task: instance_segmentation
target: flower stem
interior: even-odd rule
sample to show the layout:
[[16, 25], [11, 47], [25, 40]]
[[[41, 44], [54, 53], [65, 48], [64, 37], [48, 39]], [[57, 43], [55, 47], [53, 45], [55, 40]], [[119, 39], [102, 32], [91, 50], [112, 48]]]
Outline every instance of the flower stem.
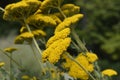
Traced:
[[80, 49], [76, 43], [72, 40], [72, 44], [76, 47], [77, 51], [80, 52]]
[[0, 10], [4, 12], [5, 10], [1, 7], [0, 6]]
[[42, 64], [35, 51], [32, 44], [30, 44], [30, 46], [32, 49], [34, 56], [34, 57], [38, 62], [40, 66], [40, 69], [44, 71], [42, 72], [45, 73], [45, 69], [43, 67], [42, 69]]
[[85, 46], [79, 38], [79, 37], [76, 33], [74, 27], [72, 27], [72, 34], [80, 49], [81, 50], [83, 51], [81, 52], [88, 52], [87, 48]]
[[[40, 54], [41, 57], [42, 52], [39, 47], [35, 38], [34, 37], [32, 38], [35, 45], [37, 49]], [[32, 33], [32, 32], [28, 24], [25, 23], [26, 26], [29, 32]]]
[[[12, 71], [13, 66], [11, 58], [10, 61], [10, 80], [13, 80], [13, 71], [12, 73], [13, 69]], [[12, 58], [12, 53], [10, 53], [10, 57]]]
[[63, 12], [60, 7], [57, 7], [57, 8], [60, 12], [65, 19], [66, 17], [66, 16]]
[[[35, 55], [40, 65], [41, 69], [42, 69], [44, 74], [46, 74], [43, 66], [42, 59], [42, 51], [39, 47], [35, 38], [34, 36], [32, 39], [35, 46], [40, 54], [39, 53], [40, 57], [39, 59], [35, 53]], [[32, 32], [28, 24], [27, 25], [24, 19], [25, 25], [30, 33], [32, 33]]]

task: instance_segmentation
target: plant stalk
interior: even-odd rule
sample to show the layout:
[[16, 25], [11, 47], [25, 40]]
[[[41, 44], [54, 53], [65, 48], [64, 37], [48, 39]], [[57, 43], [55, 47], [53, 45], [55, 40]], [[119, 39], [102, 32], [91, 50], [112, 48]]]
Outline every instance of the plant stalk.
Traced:
[[[41, 69], [42, 69], [44, 74], [46, 74], [46, 73], [43, 66], [42, 59], [42, 51], [39, 47], [35, 38], [34, 36], [32, 39], [34, 44], [38, 51], [40, 56], [40, 57], [39, 59], [35, 53], [35, 55], [40, 65]], [[25, 25], [30, 33], [32, 33], [32, 32], [28, 24], [27, 25], [24, 19]]]
[[10, 53], [10, 58], [11, 56], [10, 61], [10, 80], [13, 80], [14, 76], [13, 78], [13, 69], [12, 71], [13, 66], [11, 58], [12, 58], [12, 53]]
[[0, 6], [0, 10], [4, 12], [5, 10], [1, 7]]
[[85, 46], [79, 38], [79, 37], [76, 33], [74, 27], [72, 27], [72, 34], [79, 47], [82, 51], [83, 52], [88, 52], [87, 48]]
[[42, 69], [42, 64], [35, 51], [32, 44], [30, 44], [30, 48], [31, 47], [33, 51], [34, 57], [38, 62], [40, 66], [40, 70], [43, 70], [43, 73], [45, 73], [45, 69], [43, 67]]

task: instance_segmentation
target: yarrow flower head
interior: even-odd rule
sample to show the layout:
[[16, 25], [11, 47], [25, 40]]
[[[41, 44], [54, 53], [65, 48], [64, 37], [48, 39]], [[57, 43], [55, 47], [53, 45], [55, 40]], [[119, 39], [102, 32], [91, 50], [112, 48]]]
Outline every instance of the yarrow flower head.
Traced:
[[80, 20], [83, 16], [83, 14], [77, 14], [71, 17], [66, 18], [65, 20], [56, 27], [55, 32], [56, 33], [64, 29], [64, 28], [68, 28], [69, 27], [73, 24]]
[[54, 34], [54, 36], [53, 36], [48, 40], [46, 46], [48, 48], [44, 51], [43, 52], [42, 57], [43, 61], [46, 61], [47, 60], [51, 62], [52, 63], [54, 63], [58, 62], [59, 58], [60, 60], [60, 57], [64, 51], [66, 51], [68, 46], [70, 45], [71, 40], [72, 39], [67, 36], [70, 34], [70, 28], [64, 28], [63, 30], [59, 31], [59, 32]]
[[[65, 62], [62, 63], [63, 67], [68, 70], [69, 75], [75, 78], [81, 79], [84, 80], [88, 80], [89, 79], [89, 75], [77, 64], [73, 61], [65, 54], [63, 54], [62, 57], [62, 59], [65, 59]], [[80, 53], [76, 58], [74, 58], [77, 62], [83, 66], [87, 71], [92, 72], [94, 71], [94, 65], [91, 63], [93, 62], [97, 59], [93, 59], [92, 62], [90, 62], [88, 56], [86, 55], [90, 55], [89, 57], [91, 58], [91, 54], [94, 54], [92, 53], [88, 53], [84, 54]]]
[[35, 0], [22, 0], [22, 1], [15, 3], [10, 4], [5, 7], [5, 11], [3, 17], [3, 19], [11, 21], [17, 21], [15, 20], [19, 21], [24, 20], [22, 19], [26, 18], [31, 15], [35, 13], [40, 6], [41, 5], [41, 1]]
[[66, 61], [62, 63], [62, 65], [65, 69], [69, 69], [73, 62], [66, 54], [67, 53], [70, 55], [68, 52], [64, 52], [66, 53], [62, 54], [62, 59]]
[[[89, 76], [79, 65], [74, 62], [73, 62], [71, 66], [70, 65], [69, 75], [75, 78], [79, 78], [85, 80], [86, 80], [90, 77]], [[81, 64], [84, 68], [90, 72], [92, 72], [94, 69], [94, 65], [89, 63], [89, 62], [86, 57], [87, 56], [82, 55], [84, 54], [80, 54], [74, 59], [80, 63], [78, 64]]]
[[[74, 15], [79, 14], [80, 8], [80, 7], [73, 4], [65, 4], [61, 6], [61, 10], [64, 14], [66, 17], [70, 17]], [[62, 21], [64, 19], [63, 15], [59, 12], [55, 12], [54, 15], [58, 16]]]
[[22, 80], [29, 80], [31, 78], [27, 75], [23, 75], [22, 78]]
[[88, 61], [92, 63], [96, 61], [97, 59], [98, 61], [98, 58], [96, 54], [95, 53], [87, 52], [86, 54]]
[[23, 80], [37, 80], [37, 78], [35, 76], [31, 77], [27, 75], [24, 75], [20, 78]]
[[71, 39], [70, 38], [66, 38], [64, 39], [60, 39], [51, 44], [44, 52], [43, 50], [42, 57], [43, 61], [46, 61], [47, 60], [51, 62], [51, 63], [55, 63], [59, 61], [57, 60], [59, 60], [62, 53], [68, 49], [66, 48], [70, 45]]
[[66, 38], [70, 33], [70, 28], [66, 28], [61, 31], [57, 33], [48, 40], [46, 44], [46, 47], [50, 47], [48, 46], [50, 45], [57, 40]]
[[25, 32], [19, 35], [15, 38], [15, 44], [21, 44], [25, 41], [26, 41], [30, 42], [34, 36], [32, 33], [28, 32]]
[[11, 53], [17, 50], [17, 48], [16, 48], [8, 47], [10, 48], [5, 48], [4, 51], [10, 53]]
[[46, 15], [40, 14], [35, 14], [37, 15], [33, 15], [28, 18], [27, 21], [28, 24], [35, 27], [40, 29], [46, 26], [55, 26], [56, 24], [56, 22], [50, 17]]
[[118, 74], [117, 73], [115, 70], [111, 69], [105, 69], [107, 70], [103, 70], [102, 73], [103, 76], [108, 76], [110, 77]]
[[73, 4], [64, 4], [61, 8], [61, 9], [66, 16], [69, 17], [79, 13], [80, 11], [80, 7]]
[[38, 30], [33, 30], [32, 33], [33, 34], [35, 38], [39, 38], [45, 36], [46, 36], [46, 32], [42, 31], [44, 30], [36, 29]]
[[42, 3], [40, 8], [43, 12], [43, 13], [50, 10], [51, 8], [55, 8], [59, 6], [62, 2], [62, 0], [44, 0]]

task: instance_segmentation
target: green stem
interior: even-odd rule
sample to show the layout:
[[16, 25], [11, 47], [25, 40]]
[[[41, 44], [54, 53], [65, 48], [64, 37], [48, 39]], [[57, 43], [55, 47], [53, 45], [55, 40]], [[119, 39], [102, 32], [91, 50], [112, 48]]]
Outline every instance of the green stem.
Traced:
[[80, 52], [80, 49], [76, 43], [72, 40], [72, 44], [76, 47], [77, 51]]
[[93, 80], [97, 80], [83, 67], [85, 66], [83, 66], [70, 55], [67, 53], [66, 54], [70, 59], [81, 67]]
[[0, 6], [0, 10], [4, 12], [5, 10], [1, 7]]
[[[13, 69], [12, 71], [13, 65], [12, 64], [12, 60], [10, 58], [10, 80], [13, 80], [13, 71], [12, 73]], [[10, 53], [10, 57], [12, 58], [12, 53]]]
[[[42, 52], [39, 47], [35, 38], [34, 37], [32, 38], [35, 45], [37, 49], [40, 54], [41, 57]], [[28, 24], [25, 23], [26, 26], [29, 32], [32, 33], [32, 32]]]
[[0, 49], [1, 52], [5, 54], [3, 55], [6, 55], [9, 59], [10, 57], [10, 61], [11, 60], [21, 69], [23, 69], [23, 67], [11, 57], [5, 52], [4, 51]]
[[31, 47], [33, 51], [34, 57], [38, 62], [40, 66], [41, 69], [39, 70], [43, 70], [43, 73], [45, 73], [45, 69], [41, 67], [43, 66], [41, 66], [42, 64], [39, 58], [38, 59], [39, 55], [38, 57], [32, 45], [31, 43], [30, 46]]
[[[41, 68], [42, 68], [44, 74], [46, 74], [44, 68], [42, 64], [42, 51], [39, 47], [35, 38], [34, 36], [32, 39], [35, 46], [40, 54], [39, 53], [40, 57], [40, 58], [37, 57], [39, 63]], [[32, 32], [28, 24], [27, 25], [24, 19], [25, 25], [30, 33], [32, 33]], [[35, 56], [37, 56], [36, 54]]]
[[57, 8], [63, 16], [65, 19], [66, 17], [66, 16], [63, 12], [60, 7], [57, 7]]
[[83, 52], [88, 52], [87, 48], [85, 46], [79, 38], [79, 36], [77, 35], [75, 30], [73, 26], [72, 29], [72, 34], [79, 47], [82, 51]]
[[51, 69], [52, 68], [50, 63], [48, 62], [46, 62], [46, 67], [47, 65], [48, 72], [50, 76], [49, 79], [52, 80], [53, 80], [52, 76]]

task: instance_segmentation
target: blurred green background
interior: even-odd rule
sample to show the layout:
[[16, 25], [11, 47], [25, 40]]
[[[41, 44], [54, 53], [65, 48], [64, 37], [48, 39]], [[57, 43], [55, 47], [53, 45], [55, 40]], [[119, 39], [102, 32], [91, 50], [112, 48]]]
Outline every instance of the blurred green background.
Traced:
[[[118, 75], [117, 77], [115, 76], [114, 80], [120, 80], [120, 0], [83, 0], [65, 0], [64, 3], [73, 3], [79, 6], [80, 6], [80, 13], [82, 13], [84, 14], [84, 18], [76, 25], [78, 25], [76, 30], [79, 35], [81, 39], [81, 40], [85, 42], [88, 49], [94, 52], [100, 57], [99, 64], [101, 66], [101, 70], [108, 68], [110, 68], [114, 69], [118, 71]], [[13, 43], [14, 38], [18, 33], [19, 35], [19, 30], [21, 26], [19, 23], [15, 22], [9, 22], [2, 19], [2, 14], [3, 14], [0, 10], [0, 48], [8, 47], [8, 45], [12, 45]], [[1, 0], [0, 2], [0, 6], [4, 8], [6, 5], [11, 3], [19, 1], [20, 0]]]

